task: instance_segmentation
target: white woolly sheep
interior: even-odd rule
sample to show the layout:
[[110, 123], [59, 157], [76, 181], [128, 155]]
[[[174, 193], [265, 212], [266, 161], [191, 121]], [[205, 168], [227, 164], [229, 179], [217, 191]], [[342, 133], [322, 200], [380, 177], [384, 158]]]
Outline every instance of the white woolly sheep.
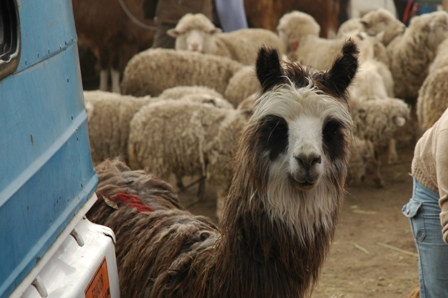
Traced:
[[371, 11], [367, 13], [361, 18], [361, 22], [364, 27], [364, 31], [370, 35], [374, 36], [382, 32], [384, 35], [382, 41], [385, 46], [388, 46], [389, 44], [394, 38], [403, 34], [406, 28], [406, 26], [399, 20], [389, 11], [380, 7], [379, 9]]
[[284, 44], [288, 49], [288, 55], [291, 60], [300, 62], [301, 64], [310, 66], [318, 70], [326, 70], [330, 68], [336, 57], [340, 54], [340, 50], [346, 40], [345, 38], [337, 39], [328, 39], [319, 37], [320, 27], [313, 17], [305, 13], [297, 11], [293, 11], [282, 16], [279, 22], [277, 29], [278, 33]]
[[144, 105], [159, 100], [148, 96], [141, 98], [130, 96], [125, 96], [115, 93], [96, 90], [98, 91], [84, 91], [84, 97], [88, 118], [88, 130], [92, 159], [94, 163], [100, 162], [108, 158], [114, 158], [121, 155], [126, 161], [127, 157], [127, 148], [129, 132], [129, 124], [134, 114]]
[[[139, 97], [127, 96], [105, 91], [95, 90], [97, 91], [84, 91], [84, 96], [88, 117], [89, 137], [92, 159], [95, 163], [100, 162], [108, 158], [122, 157], [124, 161], [127, 161], [127, 151], [129, 131], [129, 125], [134, 114], [142, 107], [147, 104], [156, 102], [167, 99], [159, 97], [149, 97], [151, 96]], [[229, 102], [224, 99], [210, 95], [206, 93], [187, 93], [178, 100], [200, 103], [211, 104], [219, 108], [223, 108], [232, 109], [233, 107]], [[200, 88], [193, 90], [197, 92], [204, 92], [208, 90]]]
[[[397, 134], [402, 131], [401, 129], [410, 118], [410, 108], [403, 100], [394, 98], [387, 98], [383, 99], [373, 99], [365, 101], [359, 101], [353, 98], [351, 102], [350, 110], [354, 123], [354, 135], [372, 142], [375, 154], [374, 159], [374, 181], [379, 186], [384, 186], [384, 182], [380, 173], [380, 164], [379, 155], [383, 152], [385, 148], [391, 148], [390, 143], [391, 139], [396, 138]], [[389, 152], [389, 158], [394, 159], [393, 152]]]
[[433, 73], [434, 72], [438, 69], [448, 66], [448, 38], [439, 44], [439, 45], [437, 49], [435, 58], [434, 59], [429, 68], [429, 74]]
[[179, 20], [175, 28], [167, 31], [167, 34], [177, 39], [175, 45], [176, 50], [196, 51], [202, 53], [211, 54], [230, 58], [246, 65], [254, 65], [258, 53], [258, 49], [263, 45], [268, 47], [275, 48], [281, 53], [286, 52], [279, 37], [272, 31], [260, 28], [256, 28], [242, 29], [230, 32], [223, 33], [220, 29], [215, 27], [211, 21], [204, 15], [200, 13], [196, 14], [187, 13]]
[[179, 99], [185, 96], [185, 95], [194, 94], [206, 94], [212, 96], [212, 97], [223, 98], [222, 94], [211, 88], [204, 86], [178, 86], [170, 88], [169, 88], [163, 91], [158, 97], [164, 99]]
[[291, 58], [300, 63], [304, 65], [310, 66], [318, 70], [328, 70], [331, 66], [336, 57], [339, 55], [341, 46], [346, 42], [346, 39], [326, 39], [311, 35], [307, 35], [300, 40], [300, 43], [297, 49]]
[[[383, 99], [392, 98], [394, 97], [393, 88], [393, 78], [391, 73], [387, 66], [383, 63], [374, 59], [374, 38], [369, 36], [364, 32], [360, 32], [355, 35], [352, 38], [358, 46], [360, 51], [359, 58], [359, 66], [358, 71], [349, 88], [349, 91], [352, 97], [358, 101], [368, 100], [378, 98]], [[389, 143], [388, 158], [388, 165], [397, 162], [396, 139], [390, 139]]]
[[418, 95], [418, 91], [422, 84], [428, 73], [428, 69], [436, 54], [437, 48], [442, 41], [448, 37], [448, 13], [444, 11], [438, 11], [418, 16], [412, 18], [409, 26], [403, 35], [395, 37], [387, 47], [390, 60], [390, 67], [394, 80], [394, 92], [396, 97], [401, 98], [412, 105], [414, 105]]
[[388, 67], [389, 65], [389, 58], [386, 47], [383, 43], [384, 36], [384, 32], [382, 31], [376, 34], [372, 33], [367, 33], [363, 22], [359, 19], [350, 19], [342, 23], [338, 31], [337, 38], [346, 38], [355, 36], [360, 33], [365, 32], [373, 42], [374, 51], [374, 55], [375, 59], [383, 63]]
[[191, 93], [193, 94], [187, 94], [179, 99], [179, 100], [184, 101], [189, 101], [196, 102], [204, 104], [211, 104], [217, 107], [217, 108], [234, 109], [234, 107], [230, 102], [223, 98], [218, 96], [218, 97], [205, 93], [206, 94], [200, 93], [196, 93], [198, 94]]
[[224, 97], [236, 107], [246, 98], [252, 94], [257, 92], [261, 87], [259, 82], [256, 76], [254, 67], [249, 66], [245, 66], [238, 71], [230, 80], [224, 93]]
[[428, 75], [420, 88], [416, 106], [416, 112], [421, 132], [422, 133], [431, 127], [440, 117], [447, 108], [448, 106], [448, 66], [436, 70]]
[[[168, 100], [144, 106], [136, 113], [130, 124], [129, 144], [128, 149], [130, 167], [134, 169], [142, 169], [167, 180], [173, 173], [178, 181], [185, 176], [197, 176], [207, 179], [208, 183], [217, 184], [219, 194], [225, 193], [232, 177], [232, 159], [236, 149], [240, 132], [247, 120], [244, 112], [232, 109], [221, 109], [211, 105], [174, 100]], [[205, 179], [200, 185], [198, 195], [200, 199], [204, 195]]]
[[162, 99], [184, 100], [193, 101], [201, 103], [209, 103], [214, 105], [220, 108], [233, 108], [233, 106], [230, 102], [223, 98], [221, 94], [210, 88], [203, 86], [179, 86], [170, 88], [163, 91], [157, 98]]
[[218, 56], [186, 51], [178, 51], [171, 49], [159, 49], [149, 49], [134, 56], [129, 62], [125, 70], [122, 83], [122, 93], [137, 96], [151, 95], [152, 96], [158, 96], [166, 89], [178, 86], [205, 86], [215, 90], [219, 93], [223, 95], [231, 77], [244, 66], [242, 64], [228, 58]]
[[308, 35], [319, 36], [320, 31], [320, 27], [319, 25], [312, 16], [306, 13], [298, 11], [294, 11], [284, 14], [280, 19], [277, 28], [277, 32], [279, 36], [282, 41], [285, 48], [288, 56], [290, 56], [294, 54], [302, 39], [303, 38]]
[[350, 150], [349, 171], [347, 179], [348, 183], [352, 185], [357, 185], [364, 181], [366, 175], [366, 171], [369, 165], [373, 162], [374, 152], [373, 144], [368, 140], [362, 139], [354, 135], [350, 144]]
[[418, 92], [418, 95], [416, 107], [416, 113], [420, 131], [422, 133], [432, 126], [436, 122], [447, 107], [448, 101], [448, 86], [446, 76], [448, 73], [448, 37], [438, 46], [435, 58], [434, 59], [429, 68], [429, 72]]
[[388, 91], [387, 91], [383, 77], [381, 76], [379, 72], [376, 64], [368, 61], [369, 62], [364, 63], [359, 66], [359, 70], [354, 78], [352, 83], [349, 88], [349, 91], [352, 97], [360, 100], [367, 100], [373, 98], [383, 98], [388, 97]]
[[350, 36], [358, 46], [360, 52], [358, 61], [360, 65], [357, 74], [349, 87], [349, 91], [352, 96], [357, 99], [361, 99], [394, 97], [393, 88], [393, 78], [391, 72], [385, 64], [375, 59], [374, 54], [374, 46], [375, 42], [373, 37], [368, 36], [366, 32], [360, 32], [351, 36]]

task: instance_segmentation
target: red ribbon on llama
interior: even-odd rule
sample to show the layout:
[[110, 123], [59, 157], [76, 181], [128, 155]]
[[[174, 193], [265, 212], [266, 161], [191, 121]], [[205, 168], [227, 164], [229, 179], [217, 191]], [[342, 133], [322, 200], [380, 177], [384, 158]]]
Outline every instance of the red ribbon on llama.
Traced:
[[[145, 205], [143, 201], [137, 196], [128, 194], [120, 193], [111, 197], [112, 201], [117, 203], [120, 202], [125, 203], [129, 206], [136, 209], [139, 213], [144, 212], [151, 212], [155, 210], [152, 207]], [[105, 196], [105, 200], [107, 204], [106, 198]]]

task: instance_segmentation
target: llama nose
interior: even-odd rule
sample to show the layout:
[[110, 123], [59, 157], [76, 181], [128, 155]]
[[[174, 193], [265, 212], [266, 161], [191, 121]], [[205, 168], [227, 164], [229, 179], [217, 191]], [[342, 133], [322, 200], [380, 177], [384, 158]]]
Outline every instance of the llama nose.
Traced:
[[316, 153], [304, 154], [306, 153], [301, 153], [295, 157], [299, 165], [303, 166], [305, 169], [309, 169], [313, 166], [317, 164], [320, 164], [322, 161], [321, 155], [319, 155]]

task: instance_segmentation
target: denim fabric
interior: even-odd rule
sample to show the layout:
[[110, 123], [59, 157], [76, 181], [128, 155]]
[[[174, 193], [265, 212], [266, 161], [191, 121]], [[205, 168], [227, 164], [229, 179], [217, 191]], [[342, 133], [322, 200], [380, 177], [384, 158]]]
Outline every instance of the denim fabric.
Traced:
[[448, 297], [448, 245], [442, 240], [442, 228], [440, 223], [439, 214], [441, 210], [438, 203], [439, 197], [438, 193], [432, 191], [424, 187], [414, 178], [413, 195], [411, 199], [402, 209], [403, 214], [409, 218], [419, 257], [420, 298], [435, 298]]
[[216, 8], [221, 27], [224, 32], [229, 32], [241, 29], [245, 29], [249, 27], [248, 26], [244, 6], [244, 0], [216, 0], [215, 3]]

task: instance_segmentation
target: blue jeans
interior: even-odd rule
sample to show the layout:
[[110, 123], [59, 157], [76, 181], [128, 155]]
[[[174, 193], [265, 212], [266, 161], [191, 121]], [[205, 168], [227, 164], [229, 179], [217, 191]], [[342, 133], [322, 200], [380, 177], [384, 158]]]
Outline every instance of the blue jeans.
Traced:
[[443, 241], [442, 234], [442, 229], [439, 216], [441, 210], [438, 203], [439, 198], [439, 194], [430, 190], [423, 186], [414, 178], [413, 195], [411, 199], [402, 209], [403, 214], [409, 218], [419, 257], [419, 271], [420, 293], [420, 298], [435, 298], [448, 297], [448, 245]]
[[244, 0], [216, 0], [215, 3], [217, 13], [220, 24], [224, 32], [229, 32], [241, 29], [246, 29], [248, 27], [244, 5]]

